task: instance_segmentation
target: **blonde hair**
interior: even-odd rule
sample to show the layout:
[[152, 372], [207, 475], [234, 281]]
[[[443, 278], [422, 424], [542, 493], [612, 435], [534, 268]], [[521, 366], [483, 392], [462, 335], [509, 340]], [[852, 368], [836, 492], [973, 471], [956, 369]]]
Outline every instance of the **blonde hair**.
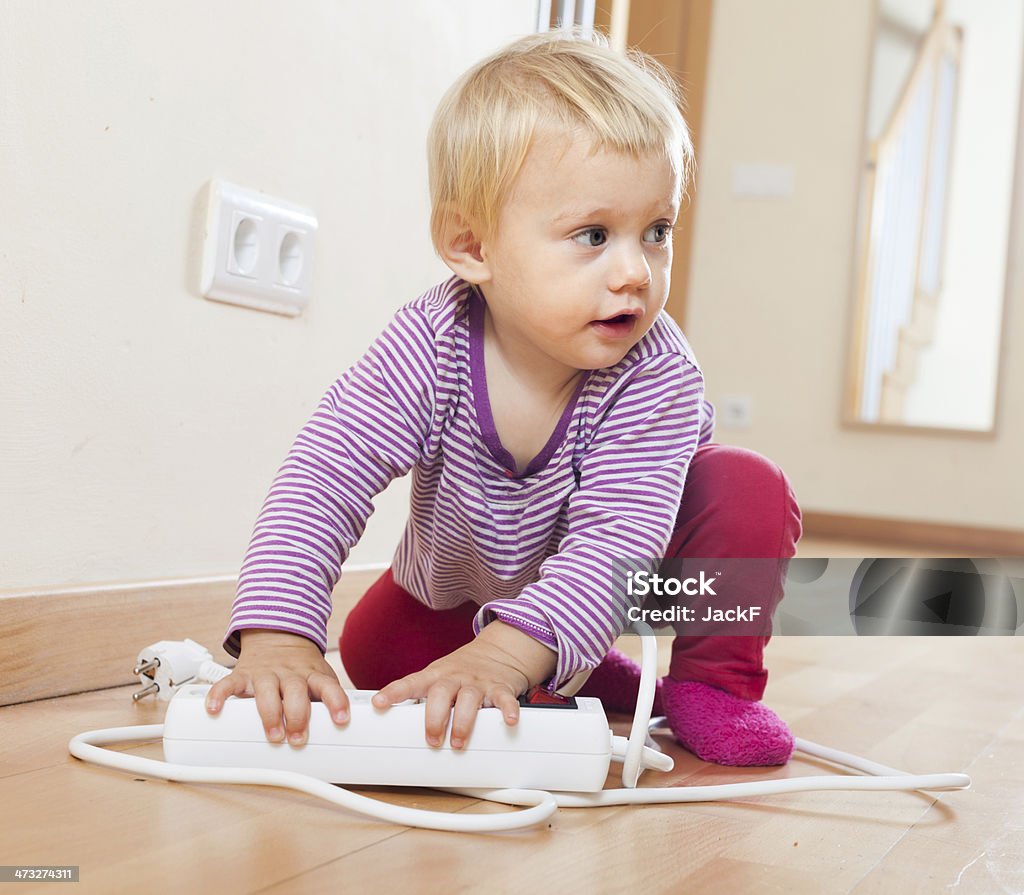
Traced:
[[553, 126], [591, 138], [594, 149], [611, 149], [635, 156], [654, 152], [668, 158], [679, 176], [680, 190], [685, 190], [693, 168], [693, 148], [680, 108], [681, 96], [674, 79], [660, 63], [640, 51], [630, 50], [624, 56], [610, 49], [606, 37], [598, 32], [589, 38], [561, 31], [524, 37], [472, 67], [456, 81], [441, 100], [428, 133], [428, 151], [432, 239], [437, 250], [454, 217], [461, 214], [481, 239], [494, 235], [500, 212], [537, 132]]

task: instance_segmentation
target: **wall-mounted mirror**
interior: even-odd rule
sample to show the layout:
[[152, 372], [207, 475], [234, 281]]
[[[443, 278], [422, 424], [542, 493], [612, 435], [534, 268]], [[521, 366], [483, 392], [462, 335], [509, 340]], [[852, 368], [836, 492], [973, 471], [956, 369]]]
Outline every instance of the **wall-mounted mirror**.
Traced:
[[866, 157], [862, 176], [845, 420], [850, 423], [991, 432], [995, 427], [1002, 323], [1005, 309], [1012, 199], [1019, 160], [1022, 70], [1024, 51], [1024, 0], [878, 0], [866, 128]]

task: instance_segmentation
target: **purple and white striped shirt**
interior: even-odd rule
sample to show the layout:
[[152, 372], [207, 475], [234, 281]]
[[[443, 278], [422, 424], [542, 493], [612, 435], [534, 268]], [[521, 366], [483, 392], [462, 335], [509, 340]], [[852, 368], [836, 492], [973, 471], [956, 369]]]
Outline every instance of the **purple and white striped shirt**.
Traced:
[[487, 394], [483, 355], [483, 298], [474, 287], [455, 276], [402, 308], [364, 356], [332, 385], [296, 439], [263, 504], [241, 571], [225, 648], [237, 657], [241, 629], [262, 628], [301, 634], [325, 649], [331, 594], [351, 547], [358, 541], [373, 509], [372, 499], [395, 478], [412, 471], [411, 513], [392, 565], [395, 582], [430, 608], [448, 609], [471, 600], [482, 606], [473, 623], [476, 632], [496, 618], [518, 627], [558, 652], [557, 667], [548, 685], [558, 688], [579, 671], [597, 666], [623, 627], [622, 610], [612, 592], [611, 559], [662, 556], [673, 529], [688, 466], [697, 445], [711, 439], [714, 414], [704, 397], [702, 375], [686, 340], [671, 318], [662, 312], [644, 338], [616, 365], [584, 373], [547, 445], [520, 475], [497, 435]]

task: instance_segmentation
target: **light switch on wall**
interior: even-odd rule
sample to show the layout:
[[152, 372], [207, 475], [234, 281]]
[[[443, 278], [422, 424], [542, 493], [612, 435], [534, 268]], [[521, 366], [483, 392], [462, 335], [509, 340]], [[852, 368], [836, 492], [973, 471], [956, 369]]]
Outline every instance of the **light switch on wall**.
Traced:
[[752, 424], [753, 406], [753, 397], [748, 394], [731, 394], [723, 396], [720, 402], [716, 403], [716, 421], [724, 428], [731, 428], [742, 429], [749, 428]]
[[752, 198], [791, 198], [795, 188], [795, 170], [793, 165], [740, 163], [733, 166], [733, 185], [732, 189], [734, 196]]

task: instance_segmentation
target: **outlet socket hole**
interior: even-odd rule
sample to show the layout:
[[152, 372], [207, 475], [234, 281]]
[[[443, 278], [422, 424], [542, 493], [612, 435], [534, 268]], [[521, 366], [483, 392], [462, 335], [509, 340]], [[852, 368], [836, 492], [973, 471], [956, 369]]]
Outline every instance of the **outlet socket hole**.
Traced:
[[297, 283], [302, 271], [303, 255], [301, 239], [297, 233], [289, 230], [281, 241], [279, 252], [279, 266], [281, 282], [287, 285], [291, 286]]
[[235, 265], [239, 273], [249, 276], [254, 275], [258, 259], [258, 236], [256, 223], [251, 218], [245, 217], [238, 222], [235, 231], [232, 246]]

